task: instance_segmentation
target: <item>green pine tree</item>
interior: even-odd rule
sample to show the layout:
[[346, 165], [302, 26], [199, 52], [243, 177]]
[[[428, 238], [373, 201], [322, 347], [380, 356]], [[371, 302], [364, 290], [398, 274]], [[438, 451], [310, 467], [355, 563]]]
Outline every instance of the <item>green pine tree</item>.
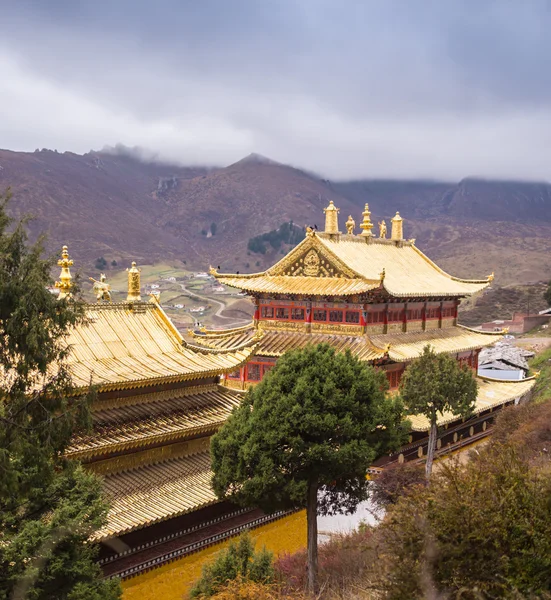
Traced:
[[296, 508], [307, 508], [309, 589], [313, 592], [317, 587], [317, 515], [352, 511], [368, 494], [367, 469], [376, 458], [397, 447], [403, 442], [408, 426], [403, 422], [401, 402], [386, 396], [387, 383], [385, 375], [362, 363], [349, 352], [338, 353], [326, 343], [286, 353], [257, 386], [251, 389], [244, 400], [212, 440], [213, 487], [219, 498], [229, 497], [245, 506], [258, 505], [268, 511]]
[[0, 389], [0, 599], [66, 600], [109, 600], [121, 597], [118, 582], [103, 580], [95, 560], [96, 546], [86, 542], [91, 534], [104, 523], [107, 509], [101, 498], [99, 481], [75, 462], [64, 459], [63, 454], [75, 429], [88, 425], [90, 393], [85, 399], [74, 395], [65, 361], [67, 349], [64, 339], [68, 329], [83, 318], [82, 306], [77, 302], [56, 299], [48, 290], [53, 262], [41, 258], [43, 252], [42, 239], [33, 245], [28, 245], [24, 221], [14, 227], [6, 213], [8, 194], [0, 199], [0, 322], [3, 330], [0, 339], [1, 365], [4, 373]]
[[446, 354], [436, 354], [428, 344], [424, 349], [421, 357], [410, 364], [405, 371], [400, 383], [400, 392], [404, 403], [410, 415], [419, 414], [426, 416], [430, 424], [426, 466], [425, 470], [427, 480], [430, 479], [436, 446], [438, 431], [437, 422], [438, 416], [445, 412], [449, 412], [460, 417], [468, 417], [472, 412], [477, 396], [477, 383], [472, 371], [466, 366], [461, 366], [456, 359]]

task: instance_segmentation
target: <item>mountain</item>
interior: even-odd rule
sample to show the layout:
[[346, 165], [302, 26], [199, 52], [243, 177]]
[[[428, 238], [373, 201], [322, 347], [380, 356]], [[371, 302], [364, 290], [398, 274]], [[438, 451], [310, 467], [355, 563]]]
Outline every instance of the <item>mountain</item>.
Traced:
[[55, 252], [66, 242], [79, 264], [89, 269], [99, 256], [125, 264], [134, 259], [143, 265], [161, 261], [185, 260], [190, 268], [205, 269], [209, 264], [220, 265], [223, 270], [251, 271], [266, 268], [281, 256], [276, 250], [264, 255], [248, 254], [247, 243], [251, 237], [275, 229], [289, 219], [301, 226], [305, 224], [323, 226], [323, 209], [331, 199], [340, 209], [341, 230], [350, 213], [359, 227], [363, 205], [369, 202], [374, 222], [392, 217], [398, 209], [405, 220], [405, 236], [416, 238], [420, 247], [443, 268], [459, 276], [476, 277], [495, 271], [497, 286], [549, 279], [551, 271], [546, 259], [551, 251], [551, 188], [550, 184], [506, 181], [489, 181], [468, 178], [458, 182], [361, 180], [335, 183], [255, 153], [225, 168], [188, 167], [162, 164], [119, 149], [82, 155], [45, 150], [28, 153], [0, 150], [0, 189], [11, 185], [14, 195], [10, 210], [17, 216], [31, 212], [35, 218], [30, 227], [34, 235], [44, 231], [48, 234], [48, 251]]

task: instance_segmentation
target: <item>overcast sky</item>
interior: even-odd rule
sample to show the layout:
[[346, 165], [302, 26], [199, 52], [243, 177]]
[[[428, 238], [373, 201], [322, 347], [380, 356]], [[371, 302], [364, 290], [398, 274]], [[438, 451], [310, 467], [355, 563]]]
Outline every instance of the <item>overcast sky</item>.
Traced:
[[0, 0], [0, 147], [28, 151], [44, 147], [81, 153], [118, 144], [141, 147], [183, 164], [230, 164], [253, 151], [334, 178], [369, 177], [424, 177], [456, 180], [469, 175], [551, 180], [551, 0]]

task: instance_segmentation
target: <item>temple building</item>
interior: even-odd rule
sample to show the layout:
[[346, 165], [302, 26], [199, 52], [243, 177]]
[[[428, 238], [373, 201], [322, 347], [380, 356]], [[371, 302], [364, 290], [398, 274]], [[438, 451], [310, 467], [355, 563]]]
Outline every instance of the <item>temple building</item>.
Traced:
[[[391, 390], [395, 390], [408, 363], [420, 355], [427, 343], [438, 353], [449, 353], [476, 373], [481, 349], [498, 341], [502, 334], [476, 331], [458, 324], [458, 308], [461, 300], [482, 290], [491, 283], [493, 275], [478, 280], [466, 280], [447, 274], [417, 248], [413, 239], [404, 239], [403, 221], [398, 212], [392, 220], [389, 239], [385, 221], [379, 222], [379, 237], [374, 236], [369, 208], [366, 203], [359, 235], [354, 234], [355, 221], [349, 216], [344, 234], [339, 231], [337, 210], [332, 201], [325, 210], [326, 224], [323, 233], [307, 227], [305, 239], [266, 272], [251, 274], [222, 274], [211, 268], [211, 272], [221, 283], [247, 292], [255, 305], [254, 320], [247, 326], [229, 331], [209, 330], [190, 332], [197, 344], [212, 350], [228, 349], [259, 339], [255, 356], [226, 376], [225, 385], [230, 388], [245, 390], [248, 386], [259, 382], [284, 352], [325, 341], [338, 350], [348, 349], [361, 360], [385, 371]], [[534, 384], [533, 378], [515, 382], [479, 378], [479, 392], [474, 415], [466, 424], [452, 415], [441, 415], [440, 423], [444, 428], [438, 445], [454, 446], [469, 436], [484, 435], [493, 420], [493, 410], [519, 400], [526, 395]], [[412, 417], [412, 443], [395, 458], [401, 460], [422, 456], [426, 450], [428, 423], [424, 417]]]
[[[70, 347], [68, 364], [77, 397], [93, 386], [97, 393], [92, 406], [93, 430], [74, 436], [66, 454], [102, 477], [105, 495], [110, 507], [106, 525], [94, 534], [93, 540], [101, 544], [100, 562], [106, 575], [128, 578], [178, 560], [182, 557], [237, 534], [245, 528], [259, 527], [276, 520], [285, 521], [289, 513], [266, 515], [258, 509], [245, 510], [226, 502], [219, 502], [210, 485], [211, 476], [209, 447], [210, 439], [241, 400], [243, 393], [221, 385], [219, 380], [227, 373], [238, 369], [252, 357], [258, 343], [255, 339], [220, 350], [200, 348], [186, 342], [160, 306], [158, 296], [141, 299], [140, 272], [134, 262], [128, 272], [128, 294], [125, 302], [113, 303], [104, 274], [99, 281], [93, 280], [98, 303], [85, 305], [85, 320], [70, 331], [67, 341]], [[61, 299], [71, 295], [72, 283], [70, 268], [73, 263], [65, 246], [58, 264], [63, 268], [57, 285]], [[174, 576], [175, 586], [183, 577], [177, 567]]]

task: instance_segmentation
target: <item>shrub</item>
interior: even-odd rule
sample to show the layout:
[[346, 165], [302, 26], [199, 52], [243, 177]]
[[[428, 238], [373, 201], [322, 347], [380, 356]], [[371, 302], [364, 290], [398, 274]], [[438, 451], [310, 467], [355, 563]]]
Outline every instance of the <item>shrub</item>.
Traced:
[[274, 580], [273, 555], [264, 548], [258, 552], [254, 552], [254, 544], [249, 534], [245, 533], [235, 541], [230, 542], [229, 546], [220, 552], [214, 562], [204, 566], [201, 577], [190, 592], [190, 598], [210, 598], [231, 581], [239, 578], [243, 581], [250, 581], [260, 583], [270, 583]]
[[396, 503], [401, 496], [413, 487], [417, 485], [425, 486], [426, 482], [424, 471], [424, 467], [418, 463], [410, 462], [401, 464], [397, 463], [387, 467], [378, 475], [372, 481], [370, 498], [375, 505], [380, 508], [384, 508], [390, 504]]
[[307, 600], [303, 594], [295, 593], [287, 593], [281, 590], [280, 587], [274, 584], [266, 584], [250, 581], [246, 581], [240, 577], [230, 582], [212, 597], [212, 600]]

